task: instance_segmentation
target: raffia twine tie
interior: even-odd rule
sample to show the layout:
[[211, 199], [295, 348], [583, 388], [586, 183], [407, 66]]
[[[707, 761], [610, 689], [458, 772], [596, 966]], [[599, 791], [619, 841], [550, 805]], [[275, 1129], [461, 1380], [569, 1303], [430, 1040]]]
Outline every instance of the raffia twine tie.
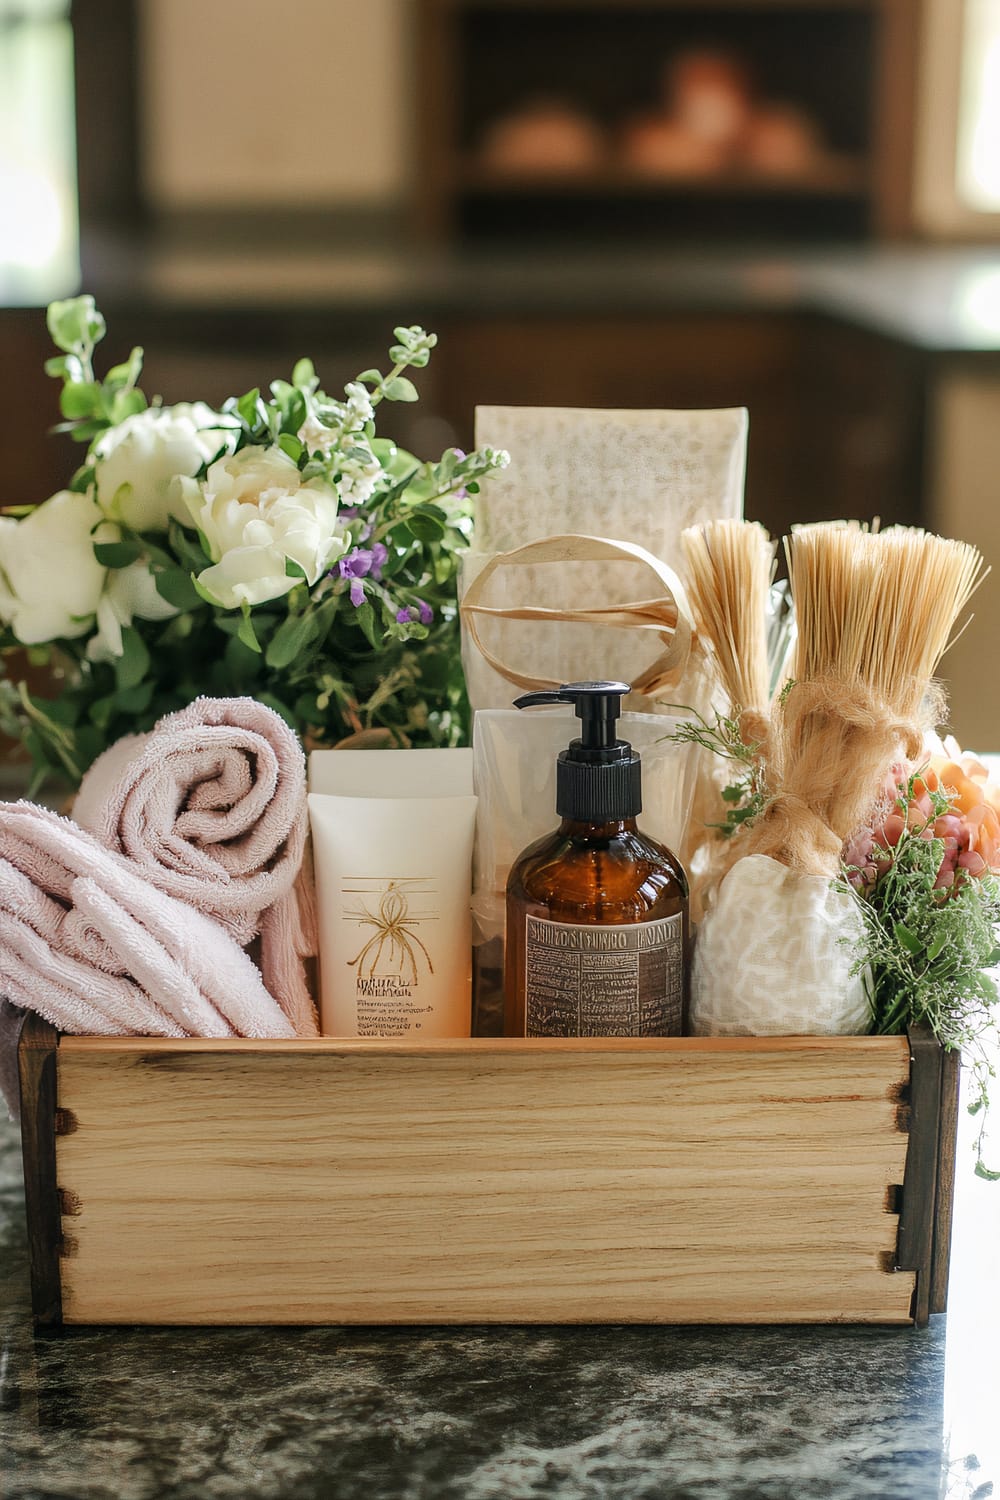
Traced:
[[760, 817], [733, 846], [729, 866], [741, 855], [762, 854], [804, 874], [836, 875], [844, 842], [868, 819], [890, 767], [901, 751], [913, 761], [921, 756], [923, 739], [919, 726], [876, 697], [864, 683], [818, 679], [794, 684], [772, 714], [767, 763], [769, 781], [774, 790]]

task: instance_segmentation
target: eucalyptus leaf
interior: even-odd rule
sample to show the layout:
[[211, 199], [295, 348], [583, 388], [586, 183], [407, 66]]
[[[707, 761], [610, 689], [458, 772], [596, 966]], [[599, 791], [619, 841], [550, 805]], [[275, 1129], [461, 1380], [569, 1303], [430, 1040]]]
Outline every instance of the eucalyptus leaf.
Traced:
[[118, 388], [124, 386], [132, 387], [136, 385], [143, 367], [143, 349], [137, 346], [132, 349], [127, 361], [112, 367], [107, 372], [104, 379], [105, 387]]
[[104, 319], [97, 309], [94, 298], [88, 294], [78, 297], [52, 302], [47, 309], [47, 329], [54, 343], [66, 352], [90, 352], [94, 345], [104, 337], [106, 330]]
[[201, 544], [200, 535], [186, 530], [176, 519], [171, 518], [168, 523], [168, 538], [172, 550], [180, 562], [191, 570], [200, 571], [211, 563], [211, 559], [207, 551]]
[[431, 543], [441, 540], [445, 531], [446, 519], [437, 507], [423, 506], [407, 513], [405, 520], [406, 527], [417, 540], [426, 543]]
[[377, 648], [378, 644], [376, 633], [376, 618], [374, 608], [367, 599], [354, 610], [354, 617], [364, 633], [369, 643], [373, 648]]
[[302, 442], [293, 432], [280, 432], [277, 439], [278, 445], [297, 465], [304, 454], [305, 448]]
[[80, 358], [74, 354], [65, 354], [47, 359], [44, 364], [44, 370], [47, 375], [72, 381], [82, 381], [84, 377], [83, 368]]
[[138, 716], [147, 709], [153, 696], [154, 684], [152, 680], [144, 680], [129, 688], [119, 690], [114, 696], [114, 707], [119, 714], [126, 716]]
[[419, 400], [419, 394], [413, 383], [404, 376], [396, 376], [388, 381], [383, 388], [384, 395], [389, 400], [393, 402], [413, 403]]
[[147, 404], [145, 395], [142, 391], [134, 389], [123, 389], [115, 393], [108, 409], [108, 414], [112, 423], [117, 424], [122, 422], [130, 416], [145, 410]]
[[160, 568], [153, 573], [156, 590], [163, 599], [180, 611], [187, 613], [196, 609], [204, 602], [192, 580], [191, 575], [179, 568]]
[[235, 408], [241, 419], [248, 428], [256, 427], [259, 418], [258, 405], [260, 398], [260, 389], [256, 387], [239, 397], [235, 404]]
[[310, 390], [314, 387], [316, 379], [315, 369], [312, 360], [305, 358], [297, 360], [292, 373], [292, 384], [300, 389]]
[[320, 623], [315, 612], [287, 618], [277, 629], [266, 648], [266, 665], [279, 670], [288, 666], [312, 643], [319, 631]]
[[261, 653], [262, 649], [255, 632], [249, 610], [245, 610], [240, 620], [237, 635], [238, 639], [253, 652]]
[[125, 627], [122, 631], [123, 653], [114, 660], [115, 681], [118, 690], [130, 688], [141, 682], [150, 666], [150, 655], [143, 639], [134, 627]]
[[123, 540], [116, 542], [106, 543], [96, 542], [92, 545], [96, 560], [104, 567], [115, 570], [127, 567], [142, 555], [142, 546], [135, 540]]
[[73, 382], [65, 385], [60, 393], [60, 409], [64, 417], [70, 420], [96, 416], [103, 412], [103, 396], [102, 387], [95, 382]]

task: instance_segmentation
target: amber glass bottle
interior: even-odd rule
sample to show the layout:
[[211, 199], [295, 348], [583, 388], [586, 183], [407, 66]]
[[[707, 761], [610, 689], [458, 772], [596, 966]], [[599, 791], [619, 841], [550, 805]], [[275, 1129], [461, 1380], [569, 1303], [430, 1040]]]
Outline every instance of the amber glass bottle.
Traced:
[[528, 694], [516, 701], [520, 708], [537, 702], [572, 702], [583, 722], [581, 736], [560, 755], [557, 773], [557, 811], [563, 819], [558, 829], [524, 851], [512, 868], [507, 887], [507, 928], [505, 973], [505, 1031], [506, 1035], [605, 1036], [680, 1035], [686, 1015], [689, 887], [677, 857], [637, 829], [636, 816], [641, 810], [640, 764], [629, 743], [616, 739], [615, 728], [626, 683], [573, 683], [551, 693]]

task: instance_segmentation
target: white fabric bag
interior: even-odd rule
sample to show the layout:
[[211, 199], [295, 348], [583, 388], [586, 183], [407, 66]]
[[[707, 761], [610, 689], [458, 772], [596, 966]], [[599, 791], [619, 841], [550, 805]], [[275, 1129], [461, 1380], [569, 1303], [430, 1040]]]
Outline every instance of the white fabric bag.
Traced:
[[863, 975], [851, 973], [864, 937], [863, 919], [851, 895], [838, 890], [827, 876], [798, 873], [763, 854], [741, 857], [726, 874], [697, 933], [691, 981], [690, 1030], [699, 1036], [841, 1035], [867, 1032], [871, 1013]]

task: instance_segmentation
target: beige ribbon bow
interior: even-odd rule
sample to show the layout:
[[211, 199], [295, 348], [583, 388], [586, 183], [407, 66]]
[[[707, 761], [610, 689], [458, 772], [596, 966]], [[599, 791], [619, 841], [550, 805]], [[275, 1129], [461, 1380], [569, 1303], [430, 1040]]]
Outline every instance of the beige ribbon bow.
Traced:
[[[487, 648], [480, 635], [479, 619], [486, 618], [552, 623], [585, 624], [654, 633], [667, 647], [631, 684], [633, 692], [650, 697], [675, 686], [682, 675], [693, 647], [693, 624], [687, 597], [680, 579], [669, 566], [636, 543], [568, 533], [532, 541], [510, 551], [493, 555], [467, 589], [460, 607], [464, 628], [488, 664], [510, 684], [527, 691], [558, 687], [560, 682], [516, 671]], [[481, 602], [490, 578], [501, 568], [543, 563], [556, 564], [632, 560], [647, 566], [665, 590], [655, 598], [581, 609], [560, 609], [537, 606], [493, 607]]]

